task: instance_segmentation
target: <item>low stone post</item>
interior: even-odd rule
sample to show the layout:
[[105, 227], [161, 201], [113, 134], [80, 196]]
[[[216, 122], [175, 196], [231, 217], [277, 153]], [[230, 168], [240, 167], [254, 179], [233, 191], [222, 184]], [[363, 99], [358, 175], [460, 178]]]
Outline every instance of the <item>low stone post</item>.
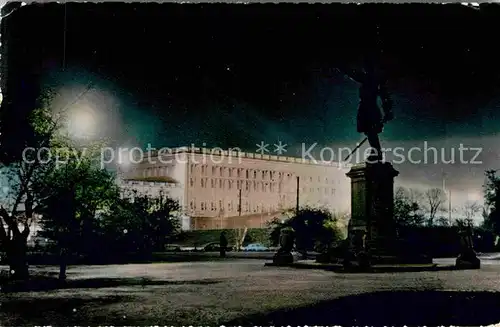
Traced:
[[294, 259], [293, 258], [292, 252], [295, 239], [295, 234], [293, 228], [283, 228], [280, 232], [280, 247], [276, 253], [273, 258], [273, 264], [288, 264], [293, 263]]
[[459, 255], [456, 260], [456, 267], [462, 269], [480, 269], [480, 260], [477, 256], [474, 250], [472, 235], [472, 228], [469, 226], [459, 231], [461, 246], [461, 251]]

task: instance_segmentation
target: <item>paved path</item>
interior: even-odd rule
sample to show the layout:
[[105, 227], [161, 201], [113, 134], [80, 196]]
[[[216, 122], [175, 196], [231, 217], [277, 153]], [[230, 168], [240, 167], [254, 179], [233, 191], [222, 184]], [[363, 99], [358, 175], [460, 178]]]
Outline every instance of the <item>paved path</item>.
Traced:
[[[5, 325], [63, 324], [68, 325], [96, 324], [103, 325], [169, 325], [173, 324], [218, 325], [232, 322], [270, 324], [286, 323], [290, 325], [305, 324], [332, 325], [336, 323], [356, 324], [362, 322], [369, 325], [377, 325], [372, 319], [394, 325], [398, 321], [408, 325], [430, 325], [434, 323], [444, 325], [486, 325], [500, 321], [500, 313], [493, 308], [500, 308], [500, 296], [493, 292], [500, 292], [500, 266], [486, 263], [481, 270], [374, 274], [339, 274], [317, 270], [301, 270], [289, 268], [263, 267], [263, 261], [254, 259], [211, 262], [114, 265], [106, 266], [85, 266], [69, 267], [68, 278], [72, 281], [107, 279], [123, 279], [114, 284], [83, 286], [77, 289], [70, 289], [31, 293], [17, 293], [2, 295], [1, 300], [0, 321]], [[58, 267], [40, 267], [35, 270], [56, 273]], [[279, 310], [287, 308], [297, 308], [284, 314]], [[301, 311], [304, 306], [310, 306], [308, 314]], [[130, 280], [143, 280], [134, 285]]]

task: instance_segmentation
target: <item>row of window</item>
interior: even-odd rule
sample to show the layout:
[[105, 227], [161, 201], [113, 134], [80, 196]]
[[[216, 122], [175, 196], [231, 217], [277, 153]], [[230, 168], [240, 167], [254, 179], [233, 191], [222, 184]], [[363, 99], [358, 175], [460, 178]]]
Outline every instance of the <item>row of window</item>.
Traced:
[[[292, 180], [293, 174], [286, 172], [279, 172], [271, 170], [263, 170], [216, 166], [201, 165], [191, 164], [190, 168], [191, 176], [196, 171], [198, 166], [201, 168], [201, 175], [208, 176], [209, 167], [211, 170], [211, 177], [225, 177], [236, 178], [255, 179], [259, 178], [263, 180], [277, 180], [281, 181], [288, 180]], [[332, 178], [317, 176], [315, 177], [310, 176], [308, 177], [301, 177], [301, 180], [312, 182], [316, 182], [320, 183], [331, 184], [339, 183], [341, 182]]]
[[[238, 212], [238, 202], [231, 201], [227, 202], [227, 208], [225, 208], [222, 200], [219, 200], [218, 207], [216, 206], [216, 202], [201, 201], [199, 204], [201, 211], [217, 211], [221, 212], [225, 210], [229, 212]], [[262, 204], [253, 205], [246, 201], [242, 205], [241, 212], [252, 212], [256, 213], [261, 212], [272, 212], [281, 209], [280, 206], [272, 205], [266, 206]], [[191, 210], [197, 210], [197, 204], [195, 200], [191, 200], [190, 205]]]
[[[267, 180], [272, 181], [278, 179], [278, 181], [291, 180], [293, 176], [291, 173], [279, 172], [268, 170], [262, 170], [238, 168], [217, 166], [211, 166], [212, 176], [236, 178], [255, 179], [259, 177], [263, 180]], [[168, 176], [170, 172], [169, 167], [165, 166], [163, 167], [149, 167], [144, 169], [142, 173], [143, 177], [151, 177]], [[323, 178], [319, 176], [315, 177], [310, 176], [308, 177], [302, 177], [301, 180], [306, 180], [311, 183], [316, 181], [321, 184]], [[339, 183], [341, 181], [326, 177], [325, 176], [324, 181], [325, 184], [335, 184], [335, 182]], [[208, 175], [208, 165], [201, 165], [201, 172], [204, 176]], [[191, 164], [190, 168], [192, 173], [198, 165]]]
[[[230, 190], [234, 188], [248, 191], [261, 192], [277, 192], [281, 193], [283, 190], [282, 183], [248, 181], [216, 179], [210, 179], [210, 186], [208, 182], [208, 178], [200, 178], [200, 186], [203, 188], [213, 188], [226, 189]], [[335, 188], [322, 187], [314, 188], [303, 187], [301, 192], [308, 193], [320, 193], [335, 195]], [[194, 187], [196, 178], [190, 178], [190, 186]]]
[[302, 190], [303, 193], [323, 193], [326, 195], [335, 195], [336, 193], [336, 189], [334, 188], [326, 188], [328, 187], [322, 188], [321, 187], [315, 188], [307, 188], [305, 186]]
[[[230, 167], [216, 166], [211, 166], [211, 176], [228, 177], [233, 177], [251, 179], [251, 178], [256, 179], [259, 177], [263, 179], [267, 179], [271, 180], [275, 178], [283, 179], [285, 178], [292, 179], [292, 174], [290, 173], [278, 172], [270, 170], [266, 170], [250, 169]], [[192, 174], [197, 171], [199, 166], [201, 169], [201, 173], [203, 176], [207, 176], [209, 171], [209, 165], [201, 165], [191, 164], [190, 169], [190, 173]]]
[[135, 186], [159, 186], [167, 188], [175, 188], [177, 185], [174, 184], [176, 183], [155, 182], [139, 181], [138, 181], [127, 181], [126, 184], [128, 186], [134, 185]]
[[[274, 191], [282, 192], [282, 183], [248, 181], [216, 179], [210, 179], [210, 185], [208, 178], [201, 178], [199, 185], [203, 188], [213, 188], [226, 189], [230, 190], [233, 189], [251, 191], [258, 192], [260, 191], [265, 192], [276, 192]], [[192, 178], [190, 180], [190, 186], [194, 187], [196, 179]]]
[[[194, 200], [190, 200], [190, 209], [195, 210], [200, 209], [200, 211], [209, 211], [222, 213], [226, 211], [229, 212], [238, 212], [238, 201], [228, 201], [225, 206], [223, 200], [219, 200], [217, 206], [217, 202], [211, 201], [202, 201], [198, 202]], [[288, 197], [283, 196], [280, 200], [278, 205], [273, 204], [269, 205], [265, 205], [261, 203], [257, 204], [253, 204], [247, 201], [243, 201], [242, 204], [241, 211], [247, 213], [251, 212], [255, 213], [264, 212], [273, 212], [278, 210], [282, 210], [285, 206], [286, 208], [285, 202], [289, 205], [294, 203], [295, 199]], [[324, 204], [327, 205], [326, 201]]]
[[168, 176], [170, 172], [169, 167], [164, 167], [150, 167], [143, 169], [142, 173], [143, 177], [151, 177]]

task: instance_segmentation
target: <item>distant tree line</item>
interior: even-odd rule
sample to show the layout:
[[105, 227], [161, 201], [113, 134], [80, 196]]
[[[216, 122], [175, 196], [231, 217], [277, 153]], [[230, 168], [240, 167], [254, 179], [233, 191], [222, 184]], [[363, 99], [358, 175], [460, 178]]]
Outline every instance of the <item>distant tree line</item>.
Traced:
[[486, 183], [483, 185], [484, 201], [483, 205], [475, 201], [468, 201], [457, 207], [452, 207], [450, 213], [448, 200], [444, 190], [437, 188], [430, 189], [424, 192], [408, 188], [398, 187], [395, 192], [394, 201], [394, 216], [400, 229], [408, 231], [412, 229], [415, 236], [415, 230], [426, 228], [435, 230], [427, 232], [428, 237], [433, 238], [432, 244], [436, 247], [448, 247], [450, 242], [458, 242], [455, 236], [457, 230], [469, 227], [473, 228], [473, 237], [476, 250], [480, 252], [500, 251], [500, 180], [496, 170], [489, 170], [485, 172]]
[[425, 191], [402, 187], [398, 187], [395, 191], [394, 198], [394, 217], [398, 225], [406, 227], [411, 226], [445, 227], [456, 226], [470, 226], [474, 225], [475, 220], [481, 213], [483, 208], [477, 201], [468, 201], [464, 203], [459, 207], [454, 207], [450, 209], [447, 205], [448, 201], [447, 196], [444, 190], [439, 188], [432, 188]]

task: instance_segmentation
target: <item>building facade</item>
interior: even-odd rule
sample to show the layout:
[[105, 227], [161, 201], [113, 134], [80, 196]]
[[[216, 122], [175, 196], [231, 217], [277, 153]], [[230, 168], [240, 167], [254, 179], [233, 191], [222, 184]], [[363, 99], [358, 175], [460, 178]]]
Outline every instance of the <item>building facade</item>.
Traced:
[[156, 194], [163, 186], [150, 181], [166, 179], [170, 195], [179, 201], [183, 212], [190, 220], [189, 224], [191, 229], [209, 229], [246, 227], [251, 228], [264, 227], [266, 222], [279, 216], [285, 210], [295, 208], [298, 200], [299, 206], [324, 207], [332, 211], [344, 213], [350, 211], [350, 182], [346, 175], [347, 169], [331, 163], [320, 163], [300, 158], [257, 154], [234, 151], [216, 151], [208, 149], [183, 147], [174, 149], [167, 152], [153, 152], [137, 164], [131, 165], [127, 171], [123, 173], [127, 183], [137, 183], [136, 188], [140, 186], [141, 192]]

